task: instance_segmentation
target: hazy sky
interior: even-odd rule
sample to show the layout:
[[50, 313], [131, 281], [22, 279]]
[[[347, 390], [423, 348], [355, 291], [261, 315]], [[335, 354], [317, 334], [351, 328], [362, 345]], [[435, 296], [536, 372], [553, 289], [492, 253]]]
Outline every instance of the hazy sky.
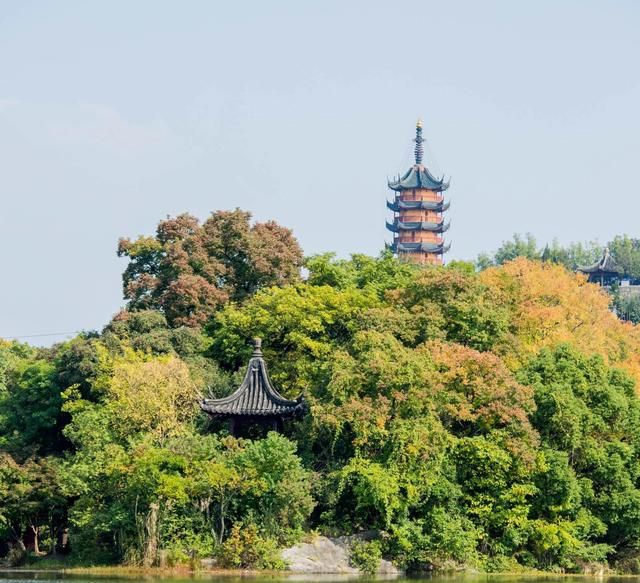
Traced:
[[[428, 165], [451, 177], [451, 258], [470, 258], [496, 247], [515, 232], [533, 232], [539, 240], [606, 240], [618, 232], [640, 235], [637, 169], [640, 155], [640, 3], [632, 1], [427, 2], [323, 1], [56, 1], [0, 0], [0, 243], [3, 263], [0, 291], [0, 336], [25, 336], [101, 328], [122, 303], [120, 275], [126, 263], [114, 254], [118, 237], [152, 233], [159, 219], [185, 211], [204, 218], [213, 210], [239, 207], [252, 211], [257, 220], [273, 219], [293, 229], [307, 254], [327, 251], [376, 254], [390, 238], [384, 227], [386, 178], [409, 167], [415, 119], [424, 117]], [[33, 343], [48, 343], [65, 337], [30, 338]]]

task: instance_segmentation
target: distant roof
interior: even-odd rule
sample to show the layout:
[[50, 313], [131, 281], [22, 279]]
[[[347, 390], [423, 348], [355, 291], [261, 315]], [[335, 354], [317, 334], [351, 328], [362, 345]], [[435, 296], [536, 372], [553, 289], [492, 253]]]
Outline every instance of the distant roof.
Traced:
[[449, 186], [449, 181], [445, 182], [444, 178], [438, 179], [431, 174], [427, 167], [421, 164], [415, 164], [402, 176], [388, 182], [388, 187], [393, 190], [398, 191], [421, 188], [437, 191], [445, 191]]
[[204, 399], [200, 404], [201, 409], [212, 416], [228, 417], [239, 416], [290, 416], [301, 415], [306, 410], [306, 404], [302, 395], [294, 400], [289, 400], [280, 395], [271, 383], [261, 349], [261, 340], [257, 338], [254, 341], [254, 351], [248, 363], [247, 370], [243, 381], [239, 388], [229, 396], [218, 399]]
[[610, 252], [608, 247], [604, 249], [602, 257], [595, 263], [589, 266], [579, 267], [578, 271], [586, 274], [601, 273], [621, 274], [624, 270], [618, 266]]

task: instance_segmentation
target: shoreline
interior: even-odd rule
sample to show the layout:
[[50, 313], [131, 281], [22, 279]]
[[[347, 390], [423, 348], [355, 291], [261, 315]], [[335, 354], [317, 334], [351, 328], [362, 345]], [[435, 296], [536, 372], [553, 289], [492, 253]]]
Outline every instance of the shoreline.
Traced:
[[361, 579], [369, 580], [412, 579], [438, 579], [483, 580], [518, 577], [522, 579], [577, 578], [595, 580], [630, 578], [640, 579], [640, 574], [618, 573], [557, 573], [541, 571], [504, 572], [454, 571], [446, 570], [414, 575], [387, 575], [369, 576], [365, 574], [331, 573], [313, 573], [285, 570], [280, 571], [258, 570], [192, 568], [188, 566], [166, 567], [143, 567], [119, 565], [82, 567], [78, 566], [67, 567], [59, 566], [47, 566], [0, 567], [0, 581], [7, 575], [25, 574], [79, 577], [84, 575], [115, 579], [151, 578], [158, 579], [233, 578], [271, 578], [304, 579], [305, 581]]
[[287, 571], [271, 571], [223, 569], [210, 569], [206, 568], [194, 569], [186, 565], [173, 567], [144, 567], [120, 565], [106, 566], [41, 566], [43, 567], [29, 565], [21, 567], [0, 567], [0, 579], [3, 574], [15, 573], [49, 573], [59, 575], [91, 575], [118, 578], [130, 578], [142, 576], [147, 577], [169, 578], [176, 577], [191, 577], [203, 575], [210, 576], [230, 577], [234, 576], [238, 577], [280, 575], [287, 573]]

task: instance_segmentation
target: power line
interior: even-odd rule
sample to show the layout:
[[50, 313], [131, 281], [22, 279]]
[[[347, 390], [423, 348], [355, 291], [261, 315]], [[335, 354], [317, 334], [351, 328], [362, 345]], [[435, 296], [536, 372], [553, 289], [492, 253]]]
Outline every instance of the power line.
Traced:
[[32, 338], [44, 337], [63, 336], [75, 334], [79, 334], [81, 331], [70, 331], [72, 332], [54, 333], [44, 333], [29, 335], [1, 335], [0, 338], [8, 340], [14, 340]]

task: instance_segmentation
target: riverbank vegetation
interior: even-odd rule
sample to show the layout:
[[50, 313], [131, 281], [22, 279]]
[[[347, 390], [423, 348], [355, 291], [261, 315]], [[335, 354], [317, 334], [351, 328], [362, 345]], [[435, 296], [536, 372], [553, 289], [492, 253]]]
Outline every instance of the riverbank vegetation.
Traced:
[[[636, 388], [640, 377], [640, 330], [611, 313], [609, 296], [559, 264], [520, 257], [478, 272], [471, 263], [422, 268], [400, 263], [389, 255], [338, 260], [328, 254], [305, 259], [305, 278], [300, 277], [303, 255], [291, 232], [274, 223], [251, 225], [247, 212], [216, 212], [203, 223], [186, 215], [160, 222], [156, 236], [120, 241], [119, 254], [129, 260], [123, 277], [126, 306], [100, 332], [83, 334], [47, 349], [14, 342], [0, 343], [0, 537], [6, 559], [19, 563], [26, 555], [65, 554], [76, 564], [176, 565], [213, 556], [220, 567], [282, 568], [279, 549], [313, 532], [333, 535], [377, 531], [376, 551], [405, 569], [425, 569], [455, 562], [484, 570], [536, 569], [578, 571], [599, 562], [627, 572], [640, 569], [640, 402]], [[262, 336], [272, 378], [284, 395], [292, 398], [303, 391], [311, 407], [306, 418], [260, 440], [236, 439], [199, 413], [198, 398], [229, 394], [250, 354], [249, 338]]]

